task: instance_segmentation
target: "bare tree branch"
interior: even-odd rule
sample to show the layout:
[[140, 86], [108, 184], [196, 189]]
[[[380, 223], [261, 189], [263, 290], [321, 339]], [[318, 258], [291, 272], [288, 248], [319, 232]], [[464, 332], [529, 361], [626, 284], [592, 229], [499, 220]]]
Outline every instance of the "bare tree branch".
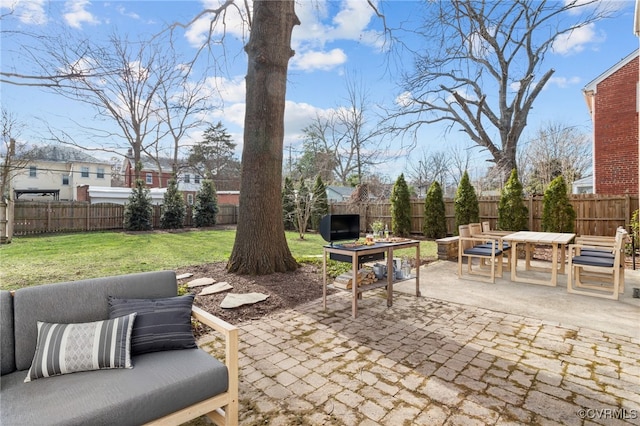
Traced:
[[514, 0], [507, 2], [490, 2], [470, 0], [457, 0], [442, 2], [428, 2], [423, 26], [415, 30], [426, 42], [422, 51], [415, 51], [415, 68], [403, 76], [404, 101], [388, 118], [398, 131], [417, 131], [421, 126], [437, 123], [448, 123], [448, 129], [461, 128], [475, 144], [488, 150], [497, 166], [509, 173], [516, 165], [517, 144], [527, 123], [527, 117], [537, 98], [554, 73], [554, 69], [544, 69], [544, 58], [558, 39], [584, 26], [611, 15], [597, 0], [563, 2], [540, 0]]

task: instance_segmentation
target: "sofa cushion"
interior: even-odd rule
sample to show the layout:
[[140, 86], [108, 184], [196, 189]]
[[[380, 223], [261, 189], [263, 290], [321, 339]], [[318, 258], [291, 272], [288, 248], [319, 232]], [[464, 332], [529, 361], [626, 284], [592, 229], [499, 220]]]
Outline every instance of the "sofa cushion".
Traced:
[[164, 350], [191, 349], [197, 347], [192, 329], [191, 318], [191, 313], [194, 295], [189, 293], [188, 295], [158, 299], [122, 299], [109, 297], [110, 313], [110, 319], [133, 313], [137, 313], [132, 335], [131, 348], [133, 354], [139, 354]]
[[159, 298], [177, 296], [177, 283], [174, 271], [159, 271], [82, 280], [73, 282], [39, 285], [19, 289], [15, 292], [14, 299], [16, 369], [25, 370], [29, 368], [35, 352], [38, 321], [54, 323], [92, 322], [109, 318], [108, 296], [123, 298]]
[[3, 375], [15, 371], [16, 367], [15, 362], [14, 325], [13, 304], [12, 296], [9, 291], [3, 290], [0, 293], [0, 374]]
[[45, 423], [55, 425], [140, 425], [226, 391], [228, 387], [228, 373], [225, 365], [201, 349], [185, 350], [156, 352], [132, 357], [134, 368], [82, 372], [23, 383], [27, 371], [19, 371], [3, 376], [0, 385], [2, 396], [0, 400], [0, 425], [32, 425]]
[[132, 330], [136, 314], [127, 315], [112, 319], [87, 323], [62, 324], [38, 322], [38, 336], [36, 350], [33, 361], [26, 378], [25, 382], [41, 378], [64, 374], [101, 369], [122, 368], [132, 368], [130, 351]]

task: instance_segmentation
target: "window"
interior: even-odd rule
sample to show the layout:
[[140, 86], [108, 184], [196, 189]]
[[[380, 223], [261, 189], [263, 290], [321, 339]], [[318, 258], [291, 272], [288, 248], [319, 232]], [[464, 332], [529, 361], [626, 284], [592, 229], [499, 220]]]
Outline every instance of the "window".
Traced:
[[81, 167], [81, 177], [86, 178], [90, 177], [89, 176], [89, 167], [83, 167], [85, 166]]
[[194, 178], [194, 183], [196, 184], [200, 184], [200, 179], [201, 179], [199, 175], [195, 175]]
[[189, 174], [185, 174], [184, 177], [184, 183], [190, 183], [190, 176]]
[[69, 175], [62, 175], [62, 185], [67, 186], [69, 185]]
[[146, 184], [150, 184], [149, 185], [153, 183], [153, 180], [152, 173], [146, 173]]
[[97, 178], [100, 179], [104, 179], [105, 177], [105, 169], [103, 168], [98, 168], [97, 171]]
[[194, 199], [193, 194], [187, 194], [187, 202], [189, 205], [193, 205]]
[[37, 167], [35, 166], [30, 166], [29, 169], [29, 177], [37, 177]]

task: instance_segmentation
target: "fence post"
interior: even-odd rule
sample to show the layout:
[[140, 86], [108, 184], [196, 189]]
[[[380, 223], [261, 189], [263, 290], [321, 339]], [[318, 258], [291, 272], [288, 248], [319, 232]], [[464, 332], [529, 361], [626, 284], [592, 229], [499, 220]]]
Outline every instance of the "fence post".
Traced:
[[47, 202], [47, 206], [46, 223], [46, 228], [45, 226], [46, 232], [51, 232], [51, 213], [52, 215], [51, 201]]
[[88, 231], [90, 230], [91, 208], [91, 206], [90, 201], [86, 206], [86, 215], [85, 230]]
[[13, 223], [11, 211], [13, 206], [11, 200], [5, 200], [4, 197], [0, 197], [0, 244], [7, 244], [11, 242], [12, 230], [12, 223]]
[[629, 194], [625, 194], [625, 208], [624, 206], [625, 214], [625, 228], [631, 223], [632, 215], [631, 206], [631, 202]]
[[528, 230], [533, 231], [534, 216], [533, 207], [534, 204], [533, 201], [534, 196], [532, 195], [528, 197], [528, 209], [529, 213], [528, 224]]

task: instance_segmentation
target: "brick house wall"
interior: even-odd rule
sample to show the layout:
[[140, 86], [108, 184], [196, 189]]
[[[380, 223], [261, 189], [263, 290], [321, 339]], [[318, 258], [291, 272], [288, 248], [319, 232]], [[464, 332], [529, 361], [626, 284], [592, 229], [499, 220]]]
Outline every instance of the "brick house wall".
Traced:
[[639, 62], [637, 52], [634, 58], [631, 54], [626, 63], [618, 64], [619, 68], [615, 69], [599, 81], [596, 79], [592, 94], [592, 117], [594, 129], [594, 144], [593, 148], [595, 193], [599, 194], [618, 195], [624, 194], [637, 195], [639, 191], [639, 181], [638, 174], [639, 167], [638, 124], [638, 98]]

